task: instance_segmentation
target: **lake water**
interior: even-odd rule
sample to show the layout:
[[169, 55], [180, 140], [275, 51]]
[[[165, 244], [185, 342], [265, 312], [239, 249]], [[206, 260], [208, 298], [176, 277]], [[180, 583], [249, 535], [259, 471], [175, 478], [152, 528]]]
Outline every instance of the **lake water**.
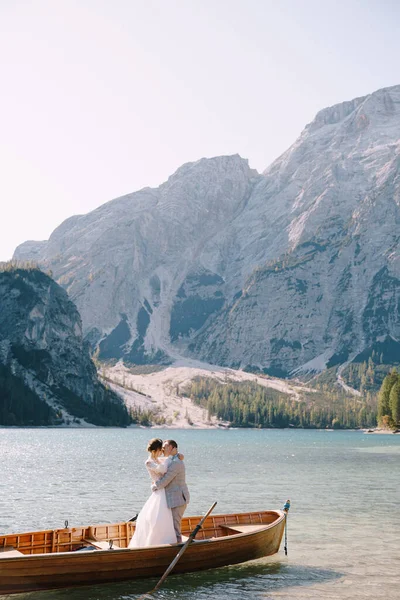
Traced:
[[[367, 435], [359, 432], [300, 430], [189, 430], [97, 429], [0, 429], [0, 529], [1, 533], [61, 527], [68, 518], [69, 526], [126, 520], [138, 511], [150, 493], [149, 480], [144, 467], [146, 441], [154, 436], [175, 438], [185, 455], [188, 484], [193, 498], [186, 514], [202, 514], [217, 499], [218, 505], [214, 512], [232, 512], [281, 508], [288, 497], [292, 504], [288, 522], [288, 557], [284, 555], [283, 546], [275, 557], [211, 571], [168, 578], [164, 587], [155, 595], [155, 599], [222, 600], [229, 598], [274, 600], [321, 599], [355, 600], [366, 598], [393, 600], [400, 599], [400, 435]], [[154, 586], [156, 580], [25, 594], [14, 597], [33, 600], [133, 600]]]

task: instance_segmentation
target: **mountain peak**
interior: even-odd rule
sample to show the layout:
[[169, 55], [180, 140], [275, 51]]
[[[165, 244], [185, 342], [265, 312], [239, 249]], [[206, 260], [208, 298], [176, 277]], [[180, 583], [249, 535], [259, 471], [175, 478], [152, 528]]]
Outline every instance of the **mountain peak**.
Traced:
[[400, 85], [396, 85], [389, 87], [380, 89], [370, 94], [337, 104], [323, 109], [318, 112], [313, 121], [306, 126], [305, 131], [312, 132], [327, 125], [333, 125], [342, 122], [359, 108], [362, 107], [363, 111], [370, 113], [374, 113], [383, 111], [389, 113], [396, 112], [400, 112]]
[[204, 157], [196, 161], [185, 163], [176, 170], [161, 187], [184, 177], [191, 176], [197, 176], [202, 173], [219, 173], [223, 172], [230, 173], [237, 171], [244, 173], [251, 176], [259, 176], [258, 172], [254, 169], [250, 168], [248, 160], [243, 158], [238, 154], [232, 155], [224, 155], [208, 158]]

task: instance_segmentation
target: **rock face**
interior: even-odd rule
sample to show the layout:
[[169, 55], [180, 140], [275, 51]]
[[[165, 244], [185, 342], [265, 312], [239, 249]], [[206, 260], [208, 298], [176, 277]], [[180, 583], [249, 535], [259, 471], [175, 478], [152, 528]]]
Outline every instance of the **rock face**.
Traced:
[[109, 424], [126, 425], [129, 421], [125, 407], [117, 396], [108, 390], [98, 381], [96, 369], [90, 357], [88, 344], [83, 341], [81, 319], [77, 309], [64, 290], [44, 273], [36, 269], [7, 268], [0, 272], [0, 424], [44, 424], [59, 423], [64, 412], [84, 419], [92, 423], [105, 425]]
[[54, 272], [55, 277], [81, 310], [86, 338], [100, 349], [100, 356], [120, 358], [136, 363], [167, 360], [179, 353], [230, 366], [252, 366], [281, 376], [300, 368], [319, 369], [348, 360], [378, 345], [400, 348], [400, 228], [400, 85], [320, 111], [294, 144], [261, 175], [250, 169], [246, 161], [237, 156], [215, 158], [185, 165], [157, 189], [146, 189], [110, 202], [87, 215], [72, 217], [55, 230], [48, 242], [22, 244], [15, 252], [15, 259], [35, 259]]

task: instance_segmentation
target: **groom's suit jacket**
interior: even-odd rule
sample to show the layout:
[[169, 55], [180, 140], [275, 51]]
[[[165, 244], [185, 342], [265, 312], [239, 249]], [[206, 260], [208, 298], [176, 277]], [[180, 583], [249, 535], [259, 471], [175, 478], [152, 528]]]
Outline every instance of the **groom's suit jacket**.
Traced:
[[188, 503], [190, 499], [188, 488], [186, 484], [185, 473], [185, 468], [184, 461], [180, 460], [177, 456], [174, 456], [170, 465], [165, 475], [157, 481], [154, 485], [156, 489], [161, 489], [165, 488], [167, 504], [168, 508], [174, 508]]

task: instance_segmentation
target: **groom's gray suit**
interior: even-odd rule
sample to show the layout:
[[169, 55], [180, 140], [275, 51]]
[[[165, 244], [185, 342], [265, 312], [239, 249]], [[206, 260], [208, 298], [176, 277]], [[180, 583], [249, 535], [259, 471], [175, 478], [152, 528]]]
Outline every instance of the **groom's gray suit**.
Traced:
[[165, 488], [167, 505], [171, 509], [173, 518], [174, 527], [178, 543], [182, 542], [181, 529], [181, 520], [187, 505], [190, 499], [188, 488], [186, 484], [185, 473], [185, 468], [184, 461], [180, 460], [177, 455], [172, 457], [172, 461], [165, 475], [152, 485], [152, 489], [161, 489]]

